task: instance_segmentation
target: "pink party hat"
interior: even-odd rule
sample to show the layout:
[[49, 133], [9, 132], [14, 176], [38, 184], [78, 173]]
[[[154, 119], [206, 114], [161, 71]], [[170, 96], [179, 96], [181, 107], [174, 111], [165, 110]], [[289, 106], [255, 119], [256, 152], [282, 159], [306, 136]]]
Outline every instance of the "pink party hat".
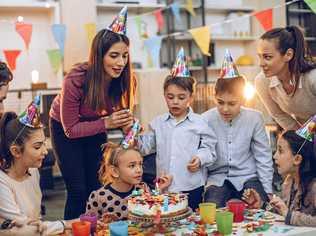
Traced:
[[19, 121], [26, 126], [34, 128], [42, 127], [42, 125], [40, 119], [40, 111], [39, 113], [40, 107], [40, 96], [36, 96], [33, 101], [29, 104], [25, 111], [20, 114], [18, 118]]
[[227, 48], [226, 50], [220, 74], [220, 77], [218, 78], [225, 79], [231, 79], [235, 78], [240, 77], [240, 75], [235, 64], [231, 55], [231, 54]]
[[111, 24], [107, 29], [111, 31], [119, 34], [126, 35], [126, 30], [127, 12], [127, 6], [123, 7], [117, 16], [116, 16]]
[[184, 50], [181, 46], [181, 48], [178, 53], [175, 64], [174, 65], [171, 71], [171, 76], [174, 77], [189, 77], [191, 76], [189, 70], [187, 66], [186, 58], [184, 54]]

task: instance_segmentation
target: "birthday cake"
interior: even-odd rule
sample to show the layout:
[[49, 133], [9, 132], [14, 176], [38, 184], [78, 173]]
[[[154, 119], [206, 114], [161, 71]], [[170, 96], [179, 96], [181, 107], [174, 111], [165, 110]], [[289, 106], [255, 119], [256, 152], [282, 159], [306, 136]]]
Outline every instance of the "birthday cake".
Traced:
[[180, 215], [188, 211], [188, 200], [187, 195], [179, 193], [175, 193], [157, 194], [157, 195], [149, 193], [144, 193], [137, 196], [131, 196], [128, 201], [128, 210], [129, 214], [140, 216], [153, 217], [158, 214], [162, 217], [168, 217]]

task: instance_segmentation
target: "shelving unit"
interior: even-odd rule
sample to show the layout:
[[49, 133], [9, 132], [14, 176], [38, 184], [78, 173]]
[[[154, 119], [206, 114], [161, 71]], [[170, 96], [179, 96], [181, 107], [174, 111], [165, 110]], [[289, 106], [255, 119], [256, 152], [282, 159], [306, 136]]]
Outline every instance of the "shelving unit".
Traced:
[[[315, 57], [316, 55], [316, 29], [315, 24], [316, 20], [316, 16], [313, 12], [304, 1], [299, 1], [294, 3], [287, 6], [286, 8], [287, 24], [290, 25], [297, 25], [303, 28], [305, 32], [305, 38], [307, 42], [313, 56]], [[288, 3], [289, 0], [287, 0]]]

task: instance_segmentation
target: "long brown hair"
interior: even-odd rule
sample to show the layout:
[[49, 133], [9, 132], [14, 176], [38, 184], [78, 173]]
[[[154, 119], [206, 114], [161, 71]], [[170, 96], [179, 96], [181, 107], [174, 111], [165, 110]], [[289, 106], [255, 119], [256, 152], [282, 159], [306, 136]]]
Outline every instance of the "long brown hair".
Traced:
[[289, 26], [284, 28], [275, 28], [268, 31], [261, 36], [260, 39], [265, 40], [269, 40], [274, 39], [276, 42], [276, 47], [278, 51], [279, 51], [281, 55], [285, 55], [285, 54], [289, 48], [293, 49], [294, 53], [293, 58], [289, 62], [289, 70], [292, 76], [294, 75], [295, 81], [295, 87], [293, 95], [296, 92], [299, 82], [300, 75], [309, 71], [316, 68], [316, 65], [310, 53], [310, 50], [306, 47], [306, 43], [302, 31], [298, 27], [294, 26]]
[[114, 107], [120, 105], [120, 101], [122, 96], [125, 92], [129, 90], [130, 84], [130, 78], [131, 74], [130, 67], [130, 63], [129, 58], [127, 64], [119, 77], [110, 81], [106, 79], [106, 73], [104, 69], [103, 60], [104, 56], [112, 46], [114, 44], [118, 42], [123, 42], [129, 47], [129, 39], [125, 35], [121, 35], [113, 32], [106, 29], [103, 29], [96, 35], [92, 43], [88, 65], [87, 76], [83, 86], [84, 94], [84, 99], [87, 105], [93, 109], [99, 112], [105, 109], [110, 109], [110, 113], [113, 106]]

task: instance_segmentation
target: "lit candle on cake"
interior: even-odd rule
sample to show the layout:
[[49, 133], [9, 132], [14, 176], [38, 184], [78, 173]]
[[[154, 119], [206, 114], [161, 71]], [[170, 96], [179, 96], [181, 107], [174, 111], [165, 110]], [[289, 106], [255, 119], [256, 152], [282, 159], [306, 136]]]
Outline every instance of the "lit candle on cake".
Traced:
[[164, 211], [168, 211], [169, 198], [168, 195], [166, 195], [164, 196], [163, 205], [163, 209]]
[[159, 183], [159, 181], [156, 181], [155, 188], [155, 194], [158, 195], [160, 194]]

